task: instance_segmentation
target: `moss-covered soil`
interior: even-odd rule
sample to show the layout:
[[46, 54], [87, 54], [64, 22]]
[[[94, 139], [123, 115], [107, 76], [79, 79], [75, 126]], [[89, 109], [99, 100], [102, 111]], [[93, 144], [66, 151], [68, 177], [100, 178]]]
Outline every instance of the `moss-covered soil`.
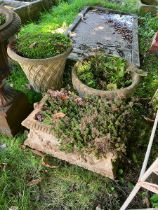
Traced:
[[14, 46], [15, 49], [18, 54], [25, 57], [33, 59], [38, 59], [49, 58], [55, 56], [56, 56], [65, 52], [72, 46], [71, 41], [66, 35], [57, 33], [33, 33], [35, 34], [30, 33], [26, 33], [18, 37]]

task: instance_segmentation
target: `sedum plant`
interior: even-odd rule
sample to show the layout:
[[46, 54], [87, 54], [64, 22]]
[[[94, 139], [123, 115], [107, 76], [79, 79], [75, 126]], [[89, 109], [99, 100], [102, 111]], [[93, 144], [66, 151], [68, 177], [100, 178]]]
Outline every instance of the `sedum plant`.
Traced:
[[124, 59], [120, 57], [110, 56], [106, 55], [103, 53], [99, 52], [87, 59], [82, 61], [78, 66], [76, 72], [78, 77], [83, 83], [92, 88], [104, 90], [113, 90], [124, 87], [129, 86], [131, 83], [131, 77], [130, 73], [126, 71], [127, 65], [127, 61]]
[[132, 106], [134, 105], [130, 102], [120, 101], [118, 100], [113, 102], [111, 101], [106, 101], [102, 99], [97, 97], [81, 98], [74, 93], [65, 90], [59, 91], [54, 91], [50, 90], [48, 94], [48, 99], [40, 112], [36, 114], [35, 119], [40, 122], [47, 125], [51, 126], [53, 135], [55, 135], [59, 140], [61, 144], [61, 150], [69, 152], [78, 151], [82, 152], [83, 151], [93, 153], [97, 156], [105, 156], [109, 152], [117, 153], [121, 156], [126, 153], [126, 145], [134, 123], [134, 112]]

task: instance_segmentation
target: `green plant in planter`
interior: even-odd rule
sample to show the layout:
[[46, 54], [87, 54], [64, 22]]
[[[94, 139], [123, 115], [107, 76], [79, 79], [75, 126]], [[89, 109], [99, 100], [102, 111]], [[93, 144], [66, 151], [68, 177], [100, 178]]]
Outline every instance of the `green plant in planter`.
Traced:
[[105, 90], [113, 90], [124, 87], [128, 86], [132, 83], [130, 73], [126, 71], [127, 63], [123, 58], [113, 56], [109, 56], [102, 53], [97, 53], [97, 54], [83, 61], [81, 65], [79, 65], [76, 72], [78, 77], [82, 82], [88, 86], [96, 89]]
[[21, 35], [19, 36], [16, 41], [15, 45], [15, 49], [18, 54], [24, 57], [30, 58], [33, 59], [40, 59], [49, 58], [60, 54], [66, 51], [71, 45], [71, 41], [66, 35], [62, 34], [54, 33], [55, 34], [49, 33], [39, 33], [41, 34], [34, 33], [36, 34], [29, 33], [25, 33], [27, 34]]
[[6, 19], [4, 15], [0, 14], [0, 26], [4, 24], [5, 23], [5, 19]]
[[73, 150], [91, 152], [98, 156], [105, 156], [109, 151], [116, 153], [121, 156], [126, 152], [126, 145], [128, 137], [131, 132], [134, 121], [132, 103], [127, 102], [118, 100], [114, 102], [109, 101], [107, 102], [99, 97], [95, 97], [81, 98], [72, 92], [64, 91], [66, 90], [58, 91], [53, 91], [49, 90], [49, 97], [43, 108], [40, 112], [36, 114], [35, 119], [42, 123], [47, 125], [52, 126], [52, 132], [61, 142], [61, 149], [70, 152], [75, 151]]
[[63, 76], [64, 71], [67, 58], [70, 53], [72, 49], [72, 44], [70, 38], [63, 34], [53, 33], [38, 33], [27, 33], [23, 35], [19, 35], [19, 36], [15, 42], [8, 46], [7, 52], [8, 52], [9, 57], [18, 62], [25, 73], [29, 81], [31, 86], [33, 87], [35, 91], [40, 92], [44, 92], [51, 88], [56, 89], [61, 88]]

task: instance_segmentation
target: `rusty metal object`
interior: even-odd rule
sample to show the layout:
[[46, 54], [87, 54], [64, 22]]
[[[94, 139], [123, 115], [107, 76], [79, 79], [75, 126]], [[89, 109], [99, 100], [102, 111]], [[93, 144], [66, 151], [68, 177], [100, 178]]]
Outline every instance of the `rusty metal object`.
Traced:
[[20, 28], [21, 21], [20, 20], [19, 16], [15, 13], [9, 10], [2, 6], [0, 6], [0, 14], [4, 15], [5, 17], [5, 22], [4, 24], [0, 26], [0, 108], [4, 106], [6, 106], [10, 104], [14, 97], [15, 96], [14, 91], [8, 91], [8, 88], [5, 88], [4, 85], [3, 80], [6, 78], [10, 71], [8, 62], [7, 51], [7, 46], [9, 38], [13, 36]]
[[5, 85], [5, 79], [8, 75], [10, 71], [10, 70], [7, 53], [7, 46], [9, 42], [9, 39], [14, 36], [15, 33], [20, 29], [21, 21], [18, 15], [2, 6], [0, 6], [0, 14], [4, 15], [5, 19], [5, 23], [4, 24], [0, 26], [0, 133], [10, 136], [14, 135], [15, 134], [20, 130], [21, 126], [21, 121], [26, 117], [29, 112], [29, 108], [26, 96], [22, 93], [18, 91], [16, 91], [12, 88]]

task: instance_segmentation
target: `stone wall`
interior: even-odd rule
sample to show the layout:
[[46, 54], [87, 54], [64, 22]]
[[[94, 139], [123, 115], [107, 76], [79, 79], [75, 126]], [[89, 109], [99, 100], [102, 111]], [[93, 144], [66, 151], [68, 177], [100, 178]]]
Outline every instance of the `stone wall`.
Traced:
[[28, 0], [24, 1], [20, 0], [21, 1], [11, 0], [3, 0], [3, 2], [1, 4], [13, 10], [19, 15], [21, 19], [23, 24], [24, 24], [31, 20], [37, 20], [39, 17], [41, 12], [48, 10], [55, 4], [55, 1], [53, 0]]

